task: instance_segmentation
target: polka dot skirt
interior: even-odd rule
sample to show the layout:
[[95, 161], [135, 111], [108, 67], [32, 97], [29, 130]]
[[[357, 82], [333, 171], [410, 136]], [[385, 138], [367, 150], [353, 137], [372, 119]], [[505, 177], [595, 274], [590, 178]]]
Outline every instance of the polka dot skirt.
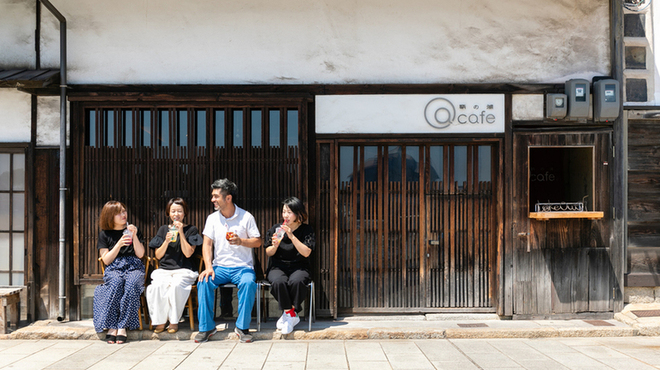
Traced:
[[96, 332], [101, 332], [106, 329], [116, 329], [125, 328], [131, 330], [139, 328], [139, 317], [138, 312], [140, 304], [140, 297], [144, 289], [144, 263], [134, 255], [124, 257], [118, 257], [105, 269], [104, 284], [97, 286], [94, 293], [93, 312], [93, 321]]

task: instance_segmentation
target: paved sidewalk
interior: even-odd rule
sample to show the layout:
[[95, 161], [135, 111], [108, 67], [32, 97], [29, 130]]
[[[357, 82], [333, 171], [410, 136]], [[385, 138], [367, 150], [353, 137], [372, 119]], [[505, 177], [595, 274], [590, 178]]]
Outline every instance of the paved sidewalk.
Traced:
[[462, 370], [483, 369], [563, 369], [587, 370], [594, 369], [660, 370], [660, 337], [639, 336], [623, 338], [548, 338], [526, 339], [432, 339], [428, 340], [314, 341], [291, 341], [267, 340], [244, 344], [233, 341], [215, 341], [199, 344], [189, 341], [136, 341], [121, 345], [109, 345], [100, 341], [42, 340], [12, 340], [0, 341], [0, 369], [110, 369], [114, 370], [133, 369], [159, 370], [176, 369], [263, 369], [309, 370], [346, 369], [356, 370], [405, 369], [458, 369]]
[[[656, 336], [660, 335], [660, 316], [648, 317], [636, 317], [634, 311], [660, 309], [660, 304], [627, 305], [622, 312], [614, 315], [616, 319], [602, 320], [503, 320], [493, 314], [437, 314], [394, 316], [364, 316], [346, 317], [335, 320], [318, 320], [312, 324], [312, 331], [308, 331], [308, 323], [302, 320], [291, 334], [284, 336], [275, 327], [275, 319], [261, 324], [261, 331], [256, 331], [256, 322], [252, 322], [250, 331], [255, 341], [274, 340], [301, 340], [428, 339], [491, 338], [546, 338], [569, 337], [613, 337]], [[0, 335], [0, 339], [69, 339], [98, 340], [104, 338], [104, 333], [95, 333], [91, 320], [60, 322], [52, 320], [46, 320], [33, 323], [10, 334]], [[193, 339], [197, 331], [191, 331], [186, 322], [181, 322], [179, 331], [174, 334], [165, 333], [155, 334], [147, 328], [143, 330], [129, 331], [129, 340], [174, 340], [183, 341]], [[218, 333], [211, 338], [213, 341], [224, 340], [236, 340], [236, 336], [233, 332], [235, 321], [216, 321]]]

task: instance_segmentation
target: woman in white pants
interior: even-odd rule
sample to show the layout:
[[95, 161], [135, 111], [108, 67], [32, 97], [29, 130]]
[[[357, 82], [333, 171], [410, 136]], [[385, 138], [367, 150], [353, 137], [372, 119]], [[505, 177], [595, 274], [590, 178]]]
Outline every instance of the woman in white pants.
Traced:
[[196, 247], [202, 244], [203, 240], [195, 226], [183, 224], [183, 221], [188, 212], [188, 206], [182, 198], [173, 198], [167, 203], [166, 212], [173, 223], [160, 227], [156, 236], [151, 240], [149, 247], [155, 249], [155, 255], [159, 262], [159, 268], [153, 271], [151, 275], [152, 281], [145, 291], [149, 310], [153, 325], [156, 325], [154, 333], [160, 333], [166, 330], [166, 325], [169, 320], [168, 333], [175, 333], [178, 329], [178, 325], [189, 296], [192, 285], [197, 279], [198, 273], [190, 257], [194, 254]]

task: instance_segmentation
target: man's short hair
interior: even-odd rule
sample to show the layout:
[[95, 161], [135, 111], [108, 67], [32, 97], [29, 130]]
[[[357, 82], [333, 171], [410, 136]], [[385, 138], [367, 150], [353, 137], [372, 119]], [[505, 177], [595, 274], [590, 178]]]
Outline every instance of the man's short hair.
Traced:
[[230, 195], [232, 196], [232, 202], [234, 202], [236, 198], [237, 192], [237, 185], [231, 181], [226, 178], [222, 179], [218, 179], [211, 184], [212, 189], [220, 189], [223, 196]]

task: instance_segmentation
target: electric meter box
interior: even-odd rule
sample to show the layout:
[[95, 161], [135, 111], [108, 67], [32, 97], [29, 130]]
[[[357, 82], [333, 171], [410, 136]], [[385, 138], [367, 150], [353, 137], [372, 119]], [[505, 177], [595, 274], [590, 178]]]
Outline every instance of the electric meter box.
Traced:
[[546, 94], [546, 117], [552, 119], [562, 119], [566, 116], [567, 112], [567, 96], [564, 94], [556, 94]]
[[613, 121], [618, 118], [620, 109], [620, 98], [619, 83], [617, 80], [609, 79], [597, 80], [593, 85], [594, 89], [594, 121], [605, 122]]
[[583, 79], [572, 79], [565, 82], [565, 93], [567, 96], [568, 104], [567, 119], [587, 119], [589, 115], [590, 105], [590, 81]]

